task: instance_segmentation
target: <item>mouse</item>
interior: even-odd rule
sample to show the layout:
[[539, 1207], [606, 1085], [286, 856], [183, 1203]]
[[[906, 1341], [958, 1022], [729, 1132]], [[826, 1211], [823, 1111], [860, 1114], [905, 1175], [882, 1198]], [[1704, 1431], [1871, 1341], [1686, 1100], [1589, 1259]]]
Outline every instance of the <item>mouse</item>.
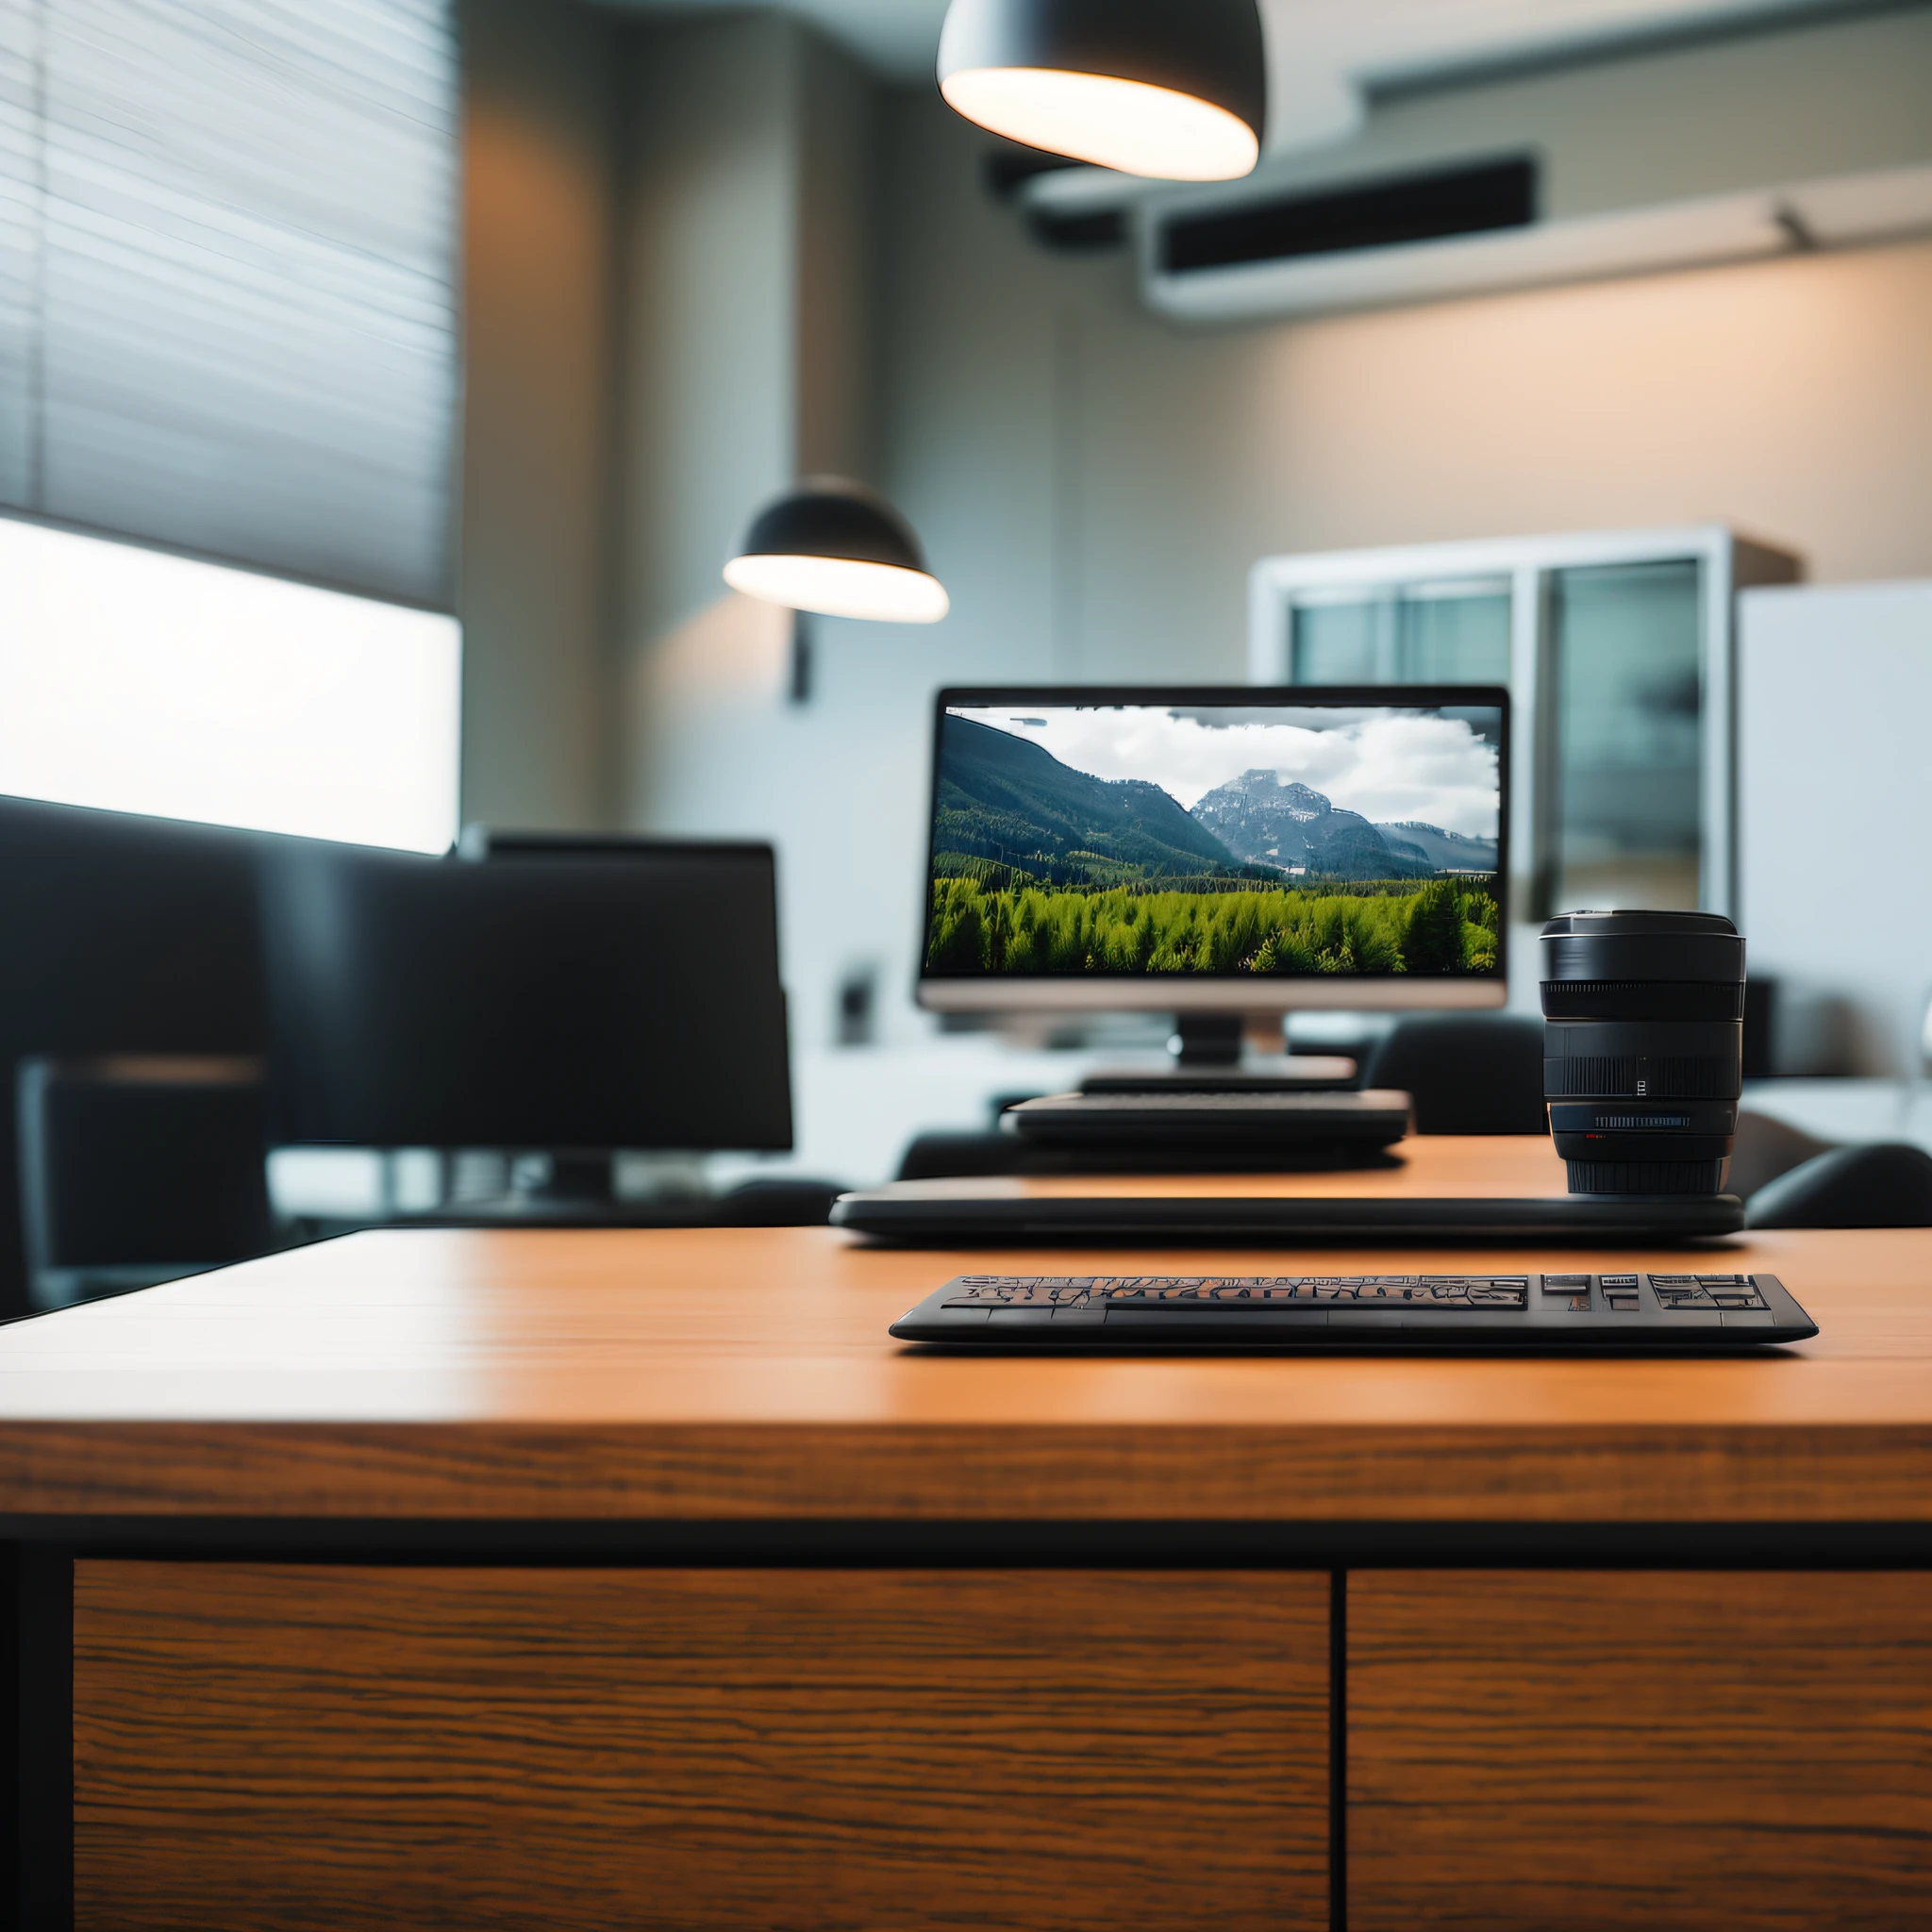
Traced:
[[1747, 1202], [1746, 1225], [1750, 1228], [1897, 1227], [1932, 1225], [1932, 1155], [1910, 1143], [1889, 1142], [1837, 1148], [1802, 1162], [1758, 1189]]

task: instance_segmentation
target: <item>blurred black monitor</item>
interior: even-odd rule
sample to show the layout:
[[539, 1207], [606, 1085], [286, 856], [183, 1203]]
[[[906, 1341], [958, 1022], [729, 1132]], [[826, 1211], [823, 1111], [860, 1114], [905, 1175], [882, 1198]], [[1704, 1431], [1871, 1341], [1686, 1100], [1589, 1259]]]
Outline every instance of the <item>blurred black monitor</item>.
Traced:
[[14, 1085], [21, 1063], [36, 1056], [173, 1055], [255, 1056], [263, 1050], [264, 1024], [259, 975], [254, 834], [138, 815], [0, 796], [0, 1316], [25, 1312], [25, 1272], [20, 1216]]
[[779, 974], [774, 852], [767, 845], [497, 836], [466, 842], [465, 855], [435, 859], [358, 847], [291, 842], [264, 856], [262, 903], [270, 1043], [269, 1136], [274, 1142], [546, 1153], [579, 1176], [608, 1173], [613, 1150], [786, 1150], [792, 1144], [786, 1019]]

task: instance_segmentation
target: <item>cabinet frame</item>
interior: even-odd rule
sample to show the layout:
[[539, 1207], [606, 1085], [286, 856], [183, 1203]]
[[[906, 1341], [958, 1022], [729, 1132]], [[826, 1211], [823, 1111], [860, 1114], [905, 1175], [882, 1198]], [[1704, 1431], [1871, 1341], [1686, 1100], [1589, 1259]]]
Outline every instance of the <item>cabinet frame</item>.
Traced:
[[1553, 588], [1560, 572], [1582, 568], [1690, 561], [1698, 566], [1701, 686], [1700, 909], [1728, 915], [1735, 911], [1738, 888], [1736, 802], [1736, 598], [1744, 588], [1797, 580], [1803, 570], [1795, 555], [1740, 536], [1722, 524], [1700, 524], [1276, 556], [1257, 560], [1249, 574], [1249, 682], [1271, 686], [1292, 685], [1292, 615], [1297, 599], [1310, 592], [1396, 591], [1408, 584], [1463, 577], [1507, 579], [1510, 586], [1510, 675], [1513, 718], [1510, 908], [1515, 921], [1540, 922], [1553, 912], [1561, 822], [1556, 760]]

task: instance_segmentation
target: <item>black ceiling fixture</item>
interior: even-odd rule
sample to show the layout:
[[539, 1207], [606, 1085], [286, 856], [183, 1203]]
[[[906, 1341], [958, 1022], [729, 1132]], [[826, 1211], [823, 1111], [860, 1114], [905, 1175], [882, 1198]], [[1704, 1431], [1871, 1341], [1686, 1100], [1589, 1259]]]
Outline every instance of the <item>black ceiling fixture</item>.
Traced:
[[882, 496], [849, 479], [817, 475], [766, 507], [755, 519], [738, 553], [725, 566], [724, 578], [733, 589], [768, 602], [825, 615], [892, 622], [936, 623], [948, 613], [947, 592], [927, 568], [918, 538], [908, 525]]
[[1140, 175], [1190, 180], [1229, 179], [1250, 173], [1259, 156], [1266, 108], [1265, 52], [1257, 0], [951, 0], [941, 44], [938, 79], [945, 100], [966, 118], [1030, 146]]

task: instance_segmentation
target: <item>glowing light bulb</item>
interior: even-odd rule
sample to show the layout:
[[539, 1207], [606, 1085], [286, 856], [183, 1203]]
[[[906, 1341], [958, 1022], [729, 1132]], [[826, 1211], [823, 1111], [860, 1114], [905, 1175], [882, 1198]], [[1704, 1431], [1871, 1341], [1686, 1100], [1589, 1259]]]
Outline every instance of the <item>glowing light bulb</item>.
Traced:
[[940, 87], [944, 99], [963, 117], [1016, 142], [1131, 175], [1173, 180], [1206, 181], [1238, 178], [1253, 171], [1260, 147], [1255, 130], [1239, 114], [1174, 89], [1108, 75], [1039, 68], [972, 68], [947, 75]]
[[949, 597], [939, 581], [926, 573], [887, 564], [808, 555], [756, 554], [738, 557], [724, 566], [724, 580], [735, 590], [761, 600], [818, 614], [874, 621], [918, 624], [935, 624], [949, 614]]

